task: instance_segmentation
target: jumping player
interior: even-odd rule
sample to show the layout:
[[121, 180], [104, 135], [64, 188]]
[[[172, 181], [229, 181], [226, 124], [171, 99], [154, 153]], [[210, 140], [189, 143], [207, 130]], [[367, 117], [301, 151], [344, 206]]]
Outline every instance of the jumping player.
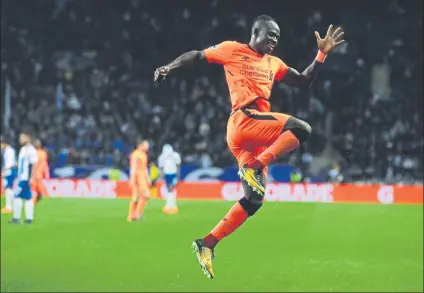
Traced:
[[138, 140], [137, 148], [131, 153], [130, 158], [130, 186], [132, 194], [132, 199], [130, 203], [128, 216], [127, 218], [128, 222], [141, 219], [144, 210], [148, 200], [150, 196], [150, 191], [149, 189], [151, 184], [148, 169], [148, 158], [147, 154], [149, 146], [149, 144], [146, 140], [142, 140]]
[[20, 143], [22, 146], [19, 153], [18, 158], [18, 176], [17, 174], [18, 183], [15, 197], [13, 207], [13, 218], [9, 223], [20, 223], [23, 203], [26, 217], [25, 223], [29, 224], [33, 222], [34, 216], [34, 203], [32, 199], [32, 194], [30, 186], [30, 181], [33, 180], [33, 169], [37, 161], [37, 152], [35, 148], [31, 143], [31, 136], [27, 133], [21, 133], [19, 139]]
[[50, 174], [48, 162], [48, 155], [47, 151], [43, 147], [42, 143], [39, 139], [35, 140], [34, 146], [37, 150], [37, 163], [34, 169], [34, 177], [31, 183], [31, 188], [32, 188], [34, 204], [37, 204], [41, 200], [42, 196], [48, 196], [47, 192], [43, 184], [43, 179], [50, 179]]
[[14, 197], [14, 193], [13, 189], [16, 176], [17, 172], [16, 165], [16, 154], [15, 150], [9, 143], [5, 138], [1, 137], [2, 164], [2, 176], [4, 184], [5, 192], [5, 207], [1, 210], [2, 214], [8, 214], [12, 213], [12, 208]]
[[278, 43], [280, 36], [280, 29], [275, 20], [269, 16], [261, 15], [254, 20], [251, 31], [251, 38], [249, 44], [244, 44], [232, 41], [226, 41], [202, 51], [191, 51], [182, 55], [168, 65], [156, 69], [154, 77], [156, 82], [160, 82], [171, 72], [180, 67], [197, 63], [202, 60], [223, 65], [232, 103], [232, 111], [229, 118], [227, 128], [227, 141], [229, 148], [237, 160], [244, 193], [244, 197], [235, 204], [221, 222], [204, 238], [195, 240], [192, 245], [202, 269], [209, 278], [214, 278], [212, 266], [215, 247], [219, 241], [232, 233], [259, 210], [263, 203], [267, 170], [267, 166], [278, 158], [292, 151], [308, 138], [312, 130], [308, 123], [285, 114], [270, 112], [270, 104], [269, 99], [274, 81], [280, 81], [288, 85], [307, 89], [314, 81], [328, 53], [334, 48], [344, 42], [341, 28], [333, 29], [331, 24], [325, 37], [321, 38], [318, 32], [315, 32], [318, 48], [318, 52], [314, 61], [301, 73], [289, 67], [280, 59], [271, 55]]
[[168, 144], [163, 145], [162, 153], [158, 159], [158, 165], [161, 170], [166, 186], [167, 190], [166, 195], [166, 204], [164, 208], [163, 207], [163, 212], [167, 214], [178, 214], [178, 209], [176, 203], [176, 192], [175, 187], [177, 183], [179, 170], [181, 162], [181, 158], [179, 154], [173, 150], [172, 146]]

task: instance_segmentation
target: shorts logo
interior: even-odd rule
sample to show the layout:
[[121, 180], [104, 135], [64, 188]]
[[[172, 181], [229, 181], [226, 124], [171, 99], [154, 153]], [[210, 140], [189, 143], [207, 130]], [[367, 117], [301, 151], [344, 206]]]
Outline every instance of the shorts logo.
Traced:
[[248, 60], [251, 58], [248, 56], [242, 56], [241, 60]]

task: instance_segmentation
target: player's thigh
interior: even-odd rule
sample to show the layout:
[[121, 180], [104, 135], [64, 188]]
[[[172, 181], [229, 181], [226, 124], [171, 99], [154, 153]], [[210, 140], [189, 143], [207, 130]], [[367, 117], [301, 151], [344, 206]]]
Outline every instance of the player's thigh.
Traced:
[[229, 119], [227, 127], [227, 142], [230, 148], [234, 147], [238, 147], [251, 152], [260, 147], [271, 145], [279, 136], [282, 132], [285, 125], [291, 116], [282, 113], [266, 112], [259, 112], [255, 110], [239, 110]]
[[141, 180], [137, 183], [138, 187], [139, 196], [141, 197], [148, 198], [150, 197], [150, 191], [149, 182], [147, 180], [143, 179], [144, 180]]
[[140, 189], [138, 185], [137, 184], [131, 187], [131, 191], [132, 201], [137, 201], [141, 195]]
[[41, 195], [45, 196], [49, 195], [47, 193], [47, 191], [43, 183], [43, 180], [40, 180], [39, 187], [39, 191]]
[[39, 184], [37, 181], [35, 182], [30, 185], [31, 191], [35, 194], [39, 194], [40, 192], [39, 193], [40, 189]]

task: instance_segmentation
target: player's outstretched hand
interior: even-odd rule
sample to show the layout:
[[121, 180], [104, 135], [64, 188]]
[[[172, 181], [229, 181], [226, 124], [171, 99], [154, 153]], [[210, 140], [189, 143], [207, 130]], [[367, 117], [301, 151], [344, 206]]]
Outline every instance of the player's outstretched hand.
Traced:
[[317, 31], [315, 31], [315, 35], [317, 40], [317, 43], [319, 50], [326, 54], [336, 47], [345, 42], [344, 38], [343, 40], [344, 33], [340, 27], [337, 27], [339, 28], [333, 30], [333, 25], [330, 25], [327, 31], [327, 32], [326, 36], [322, 39]]
[[163, 66], [156, 69], [154, 75], [154, 82], [162, 82], [166, 77], [169, 73], [170, 70], [169, 67], [165, 66]]

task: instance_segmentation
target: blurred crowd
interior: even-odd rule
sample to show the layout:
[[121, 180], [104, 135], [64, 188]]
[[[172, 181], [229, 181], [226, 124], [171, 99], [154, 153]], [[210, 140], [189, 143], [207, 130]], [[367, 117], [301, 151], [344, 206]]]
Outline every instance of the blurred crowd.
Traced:
[[226, 147], [225, 134], [230, 107], [229, 96], [222, 69], [218, 66], [204, 64], [195, 68], [181, 69], [159, 85], [152, 82], [155, 68], [164, 65], [186, 51], [205, 48], [225, 40], [248, 42], [252, 19], [259, 14], [270, 14], [281, 26], [281, 41], [275, 53], [289, 65], [302, 71], [316, 56], [315, 29], [324, 34], [330, 22], [343, 27], [347, 42], [330, 55], [311, 90], [299, 90], [276, 83], [271, 97], [272, 111], [288, 113], [309, 122], [313, 128], [313, 136], [301, 149], [282, 161], [307, 166], [330, 145], [334, 160], [325, 170], [330, 177], [343, 172], [353, 179], [373, 178], [397, 181], [422, 178], [423, 141], [422, 128], [423, 113], [422, 66], [422, 1], [304, 1], [286, 2], [277, 0], [263, 1], [213, 0], [209, 1], [75, 0], [49, 0], [41, 1], [7, 0], [3, 3], [2, 28], [2, 102], [7, 91], [11, 98], [10, 112], [2, 122], [2, 132], [14, 140], [21, 129], [29, 129], [43, 140], [51, 155], [52, 163], [128, 165], [128, 155], [139, 135], [152, 141], [151, 157], [156, 158], [164, 143], [171, 143], [182, 155], [184, 162], [205, 166], [235, 166], [235, 161]]

